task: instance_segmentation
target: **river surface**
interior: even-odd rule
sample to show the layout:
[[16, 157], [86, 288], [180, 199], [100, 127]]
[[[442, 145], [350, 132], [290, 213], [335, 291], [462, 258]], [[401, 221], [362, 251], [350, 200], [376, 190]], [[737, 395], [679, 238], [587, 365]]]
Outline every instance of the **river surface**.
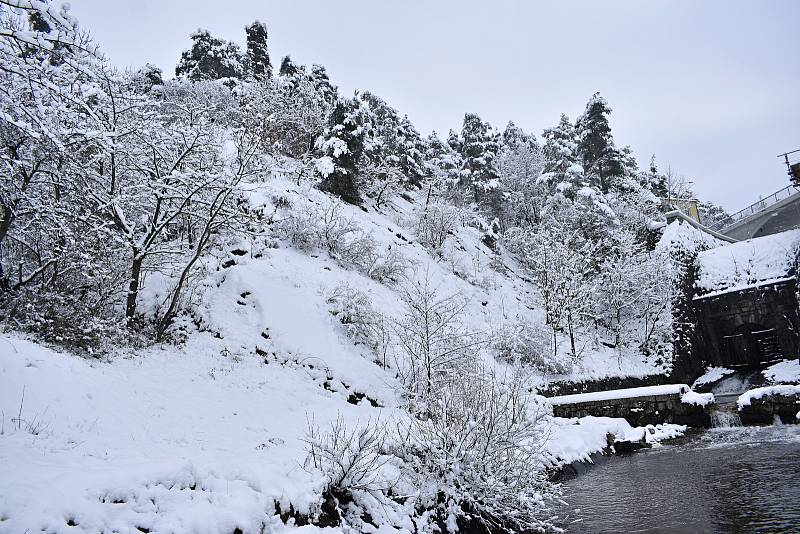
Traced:
[[684, 441], [620, 457], [612, 457], [563, 483], [564, 500], [572, 507], [567, 533], [800, 533], [800, 424], [758, 428], [713, 429]]

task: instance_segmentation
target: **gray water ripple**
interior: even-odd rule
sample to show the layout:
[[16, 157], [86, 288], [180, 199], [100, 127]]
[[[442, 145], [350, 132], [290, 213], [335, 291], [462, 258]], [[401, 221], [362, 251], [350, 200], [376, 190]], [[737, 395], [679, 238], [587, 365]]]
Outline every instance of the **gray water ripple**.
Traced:
[[800, 533], [800, 427], [787, 425], [761, 428], [717, 429], [703, 433], [690, 441], [612, 459], [562, 483], [564, 498], [572, 508], [570, 519], [580, 521], [570, 525], [567, 532], [597, 534], [618, 533]]

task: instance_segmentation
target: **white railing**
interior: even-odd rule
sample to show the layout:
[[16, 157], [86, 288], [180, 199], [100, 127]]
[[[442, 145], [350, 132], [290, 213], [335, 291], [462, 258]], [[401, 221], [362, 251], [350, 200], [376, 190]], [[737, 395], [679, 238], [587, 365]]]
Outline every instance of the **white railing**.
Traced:
[[771, 206], [799, 192], [800, 192], [800, 187], [794, 185], [790, 185], [781, 189], [770, 195], [731, 215], [732, 221], [725, 226], [729, 226], [739, 221], [766, 209]]

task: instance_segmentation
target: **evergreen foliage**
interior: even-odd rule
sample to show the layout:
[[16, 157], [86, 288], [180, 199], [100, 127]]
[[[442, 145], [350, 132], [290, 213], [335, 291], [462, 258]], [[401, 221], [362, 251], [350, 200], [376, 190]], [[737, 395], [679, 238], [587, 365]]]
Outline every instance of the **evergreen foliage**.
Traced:
[[606, 101], [599, 93], [595, 93], [587, 104], [584, 112], [576, 122], [576, 127], [578, 143], [577, 150], [581, 157], [585, 171], [594, 183], [606, 194], [609, 190], [611, 177], [619, 173], [618, 153], [615, 148], [608, 119], [611, 110]]
[[332, 168], [325, 168], [320, 186], [321, 189], [332, 193], [352, 204], [359, 204], [362, 200], [359, 188], [360, 169], [365, 163], [368, 152], [372, 150], [372, 139], [373, 135], [370, 112], [361, 99], [356, 96], [349, 99], [340, 99], [334, 108], [330, 118], [329, 125], [320, 143], [321, 151], [332, 164]]
[[191, 35], [192, 47], [182, 53], [180, 60], [175, 70], [176, 76], [184, 76], [194, 81], [205, 80], [212, 80], [228, 78], [241, 79], [245, 72], [245, 59], [237, 45], [212, 36], [208, 30], [199, 29]]
[[247, 70], [250, 75], [257, 80], [269, 79], [272, 75], [272, 67], [269, 54], [267, 41], [268, 37], [268, 33], [266, 25], [259, 21], [254, 21], [253, 23], [245, 27], [246, 37], [246, 42]]

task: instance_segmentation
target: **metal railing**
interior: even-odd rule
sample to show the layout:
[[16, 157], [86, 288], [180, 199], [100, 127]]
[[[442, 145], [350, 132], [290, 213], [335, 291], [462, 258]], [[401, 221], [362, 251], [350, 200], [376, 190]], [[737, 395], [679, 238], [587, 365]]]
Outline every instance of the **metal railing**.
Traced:
[[789, 185], [764, 198], [737, 212], [731, 215], [731, 221], [724, 226], [729, 226], [739, 221], [757, 213], [799, 192], [800, 192], [800, 186]]

